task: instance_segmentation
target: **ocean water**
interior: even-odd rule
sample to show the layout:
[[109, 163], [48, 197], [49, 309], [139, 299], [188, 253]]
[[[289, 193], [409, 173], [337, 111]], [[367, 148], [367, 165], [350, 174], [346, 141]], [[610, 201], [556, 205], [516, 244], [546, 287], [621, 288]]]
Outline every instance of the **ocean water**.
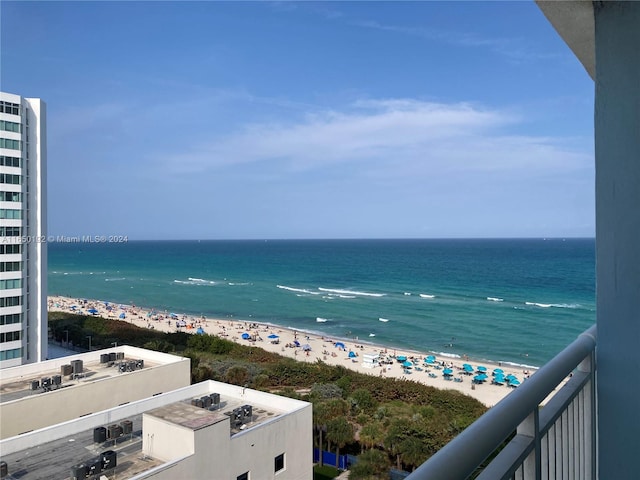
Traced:
[[457, 240], [305, 240], [231, 241], [139, 241], [124, 243], [49, 243], [49, 294], [133, 304], [174, 312], [239, 320], [260, 321], [341, 338], [354, 338], [384, 346], [534, 366], [543, 365], [595, 321], [595, 241], [591, 239], [527, 239]]

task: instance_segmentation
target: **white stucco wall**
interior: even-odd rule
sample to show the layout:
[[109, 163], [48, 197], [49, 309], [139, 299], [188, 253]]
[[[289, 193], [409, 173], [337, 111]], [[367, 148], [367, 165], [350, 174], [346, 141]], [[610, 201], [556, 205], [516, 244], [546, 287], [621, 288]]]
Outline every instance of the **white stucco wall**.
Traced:
[[26, 432], [57, 424], [83, 416], [112, 408], [125, 403], [135, 401], [190, 385], [190, 359], [131, 347], [121, 347], [43, 362], [39, 364], [30, 364], [2, 371], [2, 382], [9, 382], [32, 377], [40, 372], [47, 372], [50, 376], [52, 370], [59, 372], [60, 366], [77, 358], [86, 363], [98, 359], [100, 354], [111, 351], [125, 351], [127, 358], [142, 358], [148, 362], [165, 360], [162, 365], [148, 366], [141, 370], [120, 374], [99, 380], [80, 380], [79, 384], [45, 393], [40, 393], [0, 404], [0, 438], [4, 439]]

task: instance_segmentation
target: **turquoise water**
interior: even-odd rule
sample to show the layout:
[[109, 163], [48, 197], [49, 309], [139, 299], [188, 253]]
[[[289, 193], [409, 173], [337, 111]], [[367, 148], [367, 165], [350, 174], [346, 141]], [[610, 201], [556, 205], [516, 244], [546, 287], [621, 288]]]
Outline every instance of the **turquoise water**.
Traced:
[[266, 322], [337, 337], [353, 338], [387, 346], [536, 366], [545, 363], [595, 321], [595, 243], [593, 239], [542, 240], [392, 240], [168, 241], [116, 243], [49, 243], [49, 294], [135, 304], [180, 313]]

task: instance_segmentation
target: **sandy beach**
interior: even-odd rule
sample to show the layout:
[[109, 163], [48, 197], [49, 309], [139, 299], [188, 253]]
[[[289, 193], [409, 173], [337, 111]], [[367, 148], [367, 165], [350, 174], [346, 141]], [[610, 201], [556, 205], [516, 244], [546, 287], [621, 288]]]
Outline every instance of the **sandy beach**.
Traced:
[[[430, 354], [379, 346], [352, 340], [322, 336], [257, 322], [187, 316], [176, 312], [158, 311], [151, 308], [93, 300], [83, 300], [51, 295], [48, 300], [48, 311], [61, 311], [99, 316], [132, 323], [142, 328], [148, 328], [168, 332], [183, 331], [216, 335], [235, 342], [255, 346], [304, 362], [315, 362], [319, 359], [328, 364], [340, 365], [365, 374], [399, 378], [419, 382], [436, 388], [457, 390], [475, 398], [488, 407], [495, 405], [515, 388], [507, 385], [492, 384], [492, 374], [495, 369], [502, 369], [505, 375], [513, 374], [521, 383], [534, 373], [533, 369], [524, 369], [508, 365], [475, 362], [471, 359], [457, 359], [436, 356], [431, 364], [424, 361]], [[472, 380], [478, 371], [478, 367], [486, 367], [487, 380], [477, 384]], [[464, 363], [473, 365], [473, 373], [465, 372]]]

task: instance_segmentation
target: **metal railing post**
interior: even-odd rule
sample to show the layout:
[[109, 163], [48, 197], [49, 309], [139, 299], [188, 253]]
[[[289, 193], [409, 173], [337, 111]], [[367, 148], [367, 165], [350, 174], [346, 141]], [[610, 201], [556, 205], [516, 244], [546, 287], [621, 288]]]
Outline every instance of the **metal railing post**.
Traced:
[[[512, 432], [517, 429], [517, 434], [483, 471], [478, 478], [497, 479], [513, 478], [516, 471], [526, 480], [541, 480], [543, 469], [547, 478], [575, 478], [579, 475], [595, 480], [597, 471], [596, 372], [594, 353], [596, 342], [596, 329], [594, 325], [563, 350], [515, 390], [466, 429], [408, 476], [406, 480], [464, 480], [474, 473], [491, 454], [495, 452]], [[539, 406], [571, 373], [571, 377], [541, 410]], [[543, 441], [546, 454], [542, 459]]]

